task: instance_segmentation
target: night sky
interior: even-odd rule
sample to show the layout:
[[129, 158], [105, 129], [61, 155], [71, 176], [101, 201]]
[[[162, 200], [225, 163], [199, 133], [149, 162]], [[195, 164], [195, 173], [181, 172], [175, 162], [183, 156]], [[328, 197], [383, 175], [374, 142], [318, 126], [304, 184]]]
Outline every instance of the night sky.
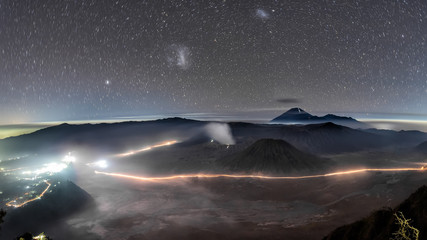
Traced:
[[302, 1], [259, 1], [241, 0], [205, 1], [201, 0], [103, 1], [75, 1], [0, 0], [0, 123], [103, 119], [118, 117], [151, 115], [208, 114], [240, 115], [272, 117], [290, 107], [297, 106], [313, 112], [386, 113], [427, 114], [427, 4], [426, 0]]

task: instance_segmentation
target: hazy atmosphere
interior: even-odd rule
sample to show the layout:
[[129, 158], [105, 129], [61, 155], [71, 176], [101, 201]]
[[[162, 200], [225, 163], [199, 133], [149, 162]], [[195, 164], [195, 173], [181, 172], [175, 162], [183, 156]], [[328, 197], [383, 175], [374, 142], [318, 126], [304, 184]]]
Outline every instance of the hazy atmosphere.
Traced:
[[95, 240], [241, 239], [334, 240], [427, 240], [427, 78], [427, 2], [398, 0], [318, 0], [314, 1], [184, 0], [87, 1], [79, 0], [0, 0], [0, 239]]

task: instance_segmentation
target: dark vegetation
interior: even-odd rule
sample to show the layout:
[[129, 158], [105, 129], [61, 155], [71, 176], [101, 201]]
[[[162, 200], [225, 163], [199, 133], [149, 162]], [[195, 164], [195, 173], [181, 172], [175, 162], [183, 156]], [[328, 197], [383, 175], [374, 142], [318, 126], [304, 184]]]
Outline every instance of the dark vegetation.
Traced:
[[407, 199], [402, 203], [393, 209], [388, 208], [376, 211], [367, 217], [354, 223], [337, 228], [327, 236], [322, 239], [325, 240], [357, 240], [361, 239], [382, 240], [388, 240], [393, 238], [393, 233], [399, 232], [399, 226], [396, 221], [395, 213], [399, 212], [403, 213], [406, 218], [411, 219], [410, 225], [420, 231], [419, 239], [427, 239], [427, 186], [422, 186]]
[[[37, 238], [34, 237], [38, 237], [37, 239], [48, 240], [52, 240], [54, 239], [50, 238], [43, 233], [39, 234], [40, 235], [35, 236], [32, 234], [28, 232], [25, 233], [17, 237], [16, 240], [32, 240]], [[43, 236], [42, 238], [40, 237]]]
[[6, 212], [2, 209], [0, 209], [0, 231], [1, 229], [1, 224], [5, 221], [3, 220], [6, 214]]

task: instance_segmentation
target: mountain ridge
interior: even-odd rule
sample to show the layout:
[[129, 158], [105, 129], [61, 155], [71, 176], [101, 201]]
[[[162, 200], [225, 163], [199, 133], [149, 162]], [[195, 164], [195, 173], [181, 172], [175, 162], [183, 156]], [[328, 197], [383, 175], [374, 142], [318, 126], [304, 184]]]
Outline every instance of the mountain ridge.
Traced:
[[[7, 158], [36, 153], [40, 154], [44, 152], [53, 153], [57, 152], [61, 154], [71, 148], [85, 148], [98, 149], [102, 152], [118, 152], [128, 148], [137, 147], [141, 145], [164, 141], [167, 136], [167, 139], [187, 140], [195, 137], [203, 131], [203, 127], [211, 122], [197, 121], [185, 119], [165, 119], [153, 121], [141, 121], [95, 124], [63, 124], [42, 129], [35, 132], [5, 139], [0, 139], [0, 158]], [[267, 138], [283, 139], [299, 149], [310, 153], [323, 154], [350, 152], [372, 149], [377, 149], [390, 146], [407, 147], [413, 148], [419, 144], [427, 140], [427, 134], [419, 131], [402, 131], [367, 129], [355, 129], [328, 121], [329, 122], [303, 125], [271, 124], [261, 124], [238, 122], [223, 123], [230, 127], [231, 133], [237, 142]]]
[[269, 122], [272, 123], [296, 124], [310, 124], [321, 123], [332, 122], [336, 124], [350, 127], [355, 128], [370, 128], [367, 124], [360, 122], [353, 118], [344, 116], [339, 116], [332, 114], [327, 114], [323, 116], [319, 116], [313, 115], [307, 112], [300, 108], [296, 107], [290, 109], [284, 113], [276, 117]]

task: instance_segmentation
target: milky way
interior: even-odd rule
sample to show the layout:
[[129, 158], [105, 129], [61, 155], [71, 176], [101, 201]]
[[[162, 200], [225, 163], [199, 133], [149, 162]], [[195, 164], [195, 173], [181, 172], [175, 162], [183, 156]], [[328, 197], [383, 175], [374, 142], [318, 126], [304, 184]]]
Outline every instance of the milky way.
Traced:
[[[311, 112], [347, 112], [427, 114], [427, 2], [423, 0], [405, 1], [388, 0], [368, 1], [202, 1], [160, 1], [71, 1], [7, 0], [0, 3], [0, 123], [9, 123], [35, 121], [97, 119], [138, 115], [202, 113], [262, 115], [273, 118], [264, 111], [273, 110], [279, 113], [295, 104]], [[287, 102], [282, 99], [294, 99]]]

